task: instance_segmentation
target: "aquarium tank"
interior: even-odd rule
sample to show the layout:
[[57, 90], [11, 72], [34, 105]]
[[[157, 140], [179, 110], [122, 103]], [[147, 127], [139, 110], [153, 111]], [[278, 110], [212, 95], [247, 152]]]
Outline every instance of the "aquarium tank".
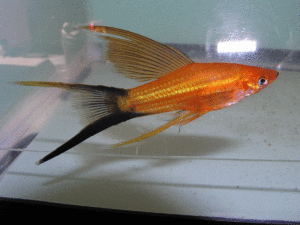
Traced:
[[[144, 213], [154, 215], [171, 215], [210, 220], [229, 221], [291, 222], [300, 221], [300, 0], [263, 0], [210, 0], [116, 1], [89, 0], [81, 1], [12, 0], [0, 2], [0, 100], [0, 200], [6, 204], [30, 201], [34, 204], [48, 204], [97, 209], [114, 210], [118, 212]], [[196, 63], [235, 63], [279, 71], [279, 77], [264, 90], [230, 107], [210, 112], [189, 123], [171, 127], [158, 134], [133, 144], [116, 147], [110, 147], [117, 143], [137, 137], [174, 119], [172, 112], [135, 118], [104, 130], [56, 157], [41, 165], [36, 165], [37, 161], [70, 139], [83, 128], [80, 114], [74, 105], [73, 94], [63, 89], [22, 86], [14, 83], [20, 81], [44, 81], [96, 85], [129, 89], [147, 83], [123, 76], [107, 58], [107, 42], [91, 31], [79, 29], [82, 25], [91, 27], [104, 25], [121, 29], [141, 35], [180, 51]]]

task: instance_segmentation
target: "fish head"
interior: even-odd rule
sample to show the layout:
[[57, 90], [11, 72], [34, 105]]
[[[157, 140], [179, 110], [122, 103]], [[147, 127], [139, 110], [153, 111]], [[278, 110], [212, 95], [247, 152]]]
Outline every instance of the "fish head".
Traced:
[[242, 85], [247, 97], [248, 95], [254, 94], [260, 91], [268, 86], [273, 82], [275, 81], [279, 74], [279, 72], [271, 69], [267, 69], [258, 67], [248, 67], [246, 71], [245, 69], [244, 71], [241, 78], [243, 85]]

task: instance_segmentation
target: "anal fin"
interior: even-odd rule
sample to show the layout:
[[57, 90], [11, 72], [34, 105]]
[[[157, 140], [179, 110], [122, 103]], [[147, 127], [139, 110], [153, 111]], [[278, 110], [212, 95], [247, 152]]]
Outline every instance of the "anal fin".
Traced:
[[188, 123], [196, 119], [204, 114], [204, 113], [188, 111], [183, 111], [176, 113], [176, 117], [164, 124], [153, 130], [147, 132], [138, 137], [113, 145], [112, 147], [116, 147], [134, 143], [150, 137], [161, 132], [174, 125], [183, 125]]

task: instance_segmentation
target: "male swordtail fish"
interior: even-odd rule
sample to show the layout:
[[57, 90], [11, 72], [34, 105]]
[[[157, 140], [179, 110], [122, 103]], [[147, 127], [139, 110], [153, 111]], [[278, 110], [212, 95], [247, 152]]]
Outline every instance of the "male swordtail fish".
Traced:
[[29, 86], [54, 87], [72, 92], [76, 107], [79, 111], [82, 119], [86, 125], [79, 133], [37, 162], [37, 164], [43, 163], [70, 149], [90, 137], [112, 126], [137, 117], [170, 112], [174, 112], [174, 117], [162, 126], [147, 132], [136, 138], [119, 143], [113, 146], [120, 146], [137, 142], [156, 134], [174, 125], [184, 125], [211, 111], [221, 109], [233, 105], [247, 97], [260, 91], [272, 83], [279, 75], [278, 71], [252, 66], [230, 63], [195, 63], [179, 50], [157, 42], [153, 40], [132, 32], [112, 27], [91, 25], [79, 27], [96, 33], [106, 41], [106, 60], [113, 63], [118, 73], [132, 79], [149, 82], [130, 89], [126, 89], [96, 85], [78, 84], [55, 82], [31, 81], [20, 81], [15, 83], [22, 85]]

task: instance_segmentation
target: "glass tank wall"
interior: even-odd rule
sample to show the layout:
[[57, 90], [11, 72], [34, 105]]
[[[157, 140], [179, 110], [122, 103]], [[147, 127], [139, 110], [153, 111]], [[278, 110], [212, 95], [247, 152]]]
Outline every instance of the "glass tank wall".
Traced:
[[[1, 73], [0, 92], [1, 106], [0, 149], [0, 197], [25, 199], [93, 207], [184, 215], [253, 220], [276, 220], [299, 221], [300, 155], [300, 1], [267, 0], [263, 1], [250, 0], [174, 1], [169, 0], [159, 1], [63, 1], [14, 0], [0, 2], [0, 69]], [[211, 112], [186, 125], [174, 126], [159, 134], [136, 144], [115, 148], [109, 148], [113, 144], [136, 137], [163, 124], [172, 118], [171, 114], [167, 114], [136, 118], [108, 129], [92, 137], [68, 151], [44, 164], [38, 166], [34, 163], [81, 131], [80, 115], [72, 105], [72, 95], [62, 90], [19, 86], [11, 82], [33, 80], [93, 84], [129, 88], [142, 84], [116, 73], [115, 68], [104, 60], [105, 45], [93, 34], [77, 29], [78, 25], [86, 25], [90, 23], [115, 27], [137, 33], [180, 50], [195, 62], [218, 62], [237, 63], [278, 70], [280, 74], [276, 81], [264, 90], [231, 107]]]

